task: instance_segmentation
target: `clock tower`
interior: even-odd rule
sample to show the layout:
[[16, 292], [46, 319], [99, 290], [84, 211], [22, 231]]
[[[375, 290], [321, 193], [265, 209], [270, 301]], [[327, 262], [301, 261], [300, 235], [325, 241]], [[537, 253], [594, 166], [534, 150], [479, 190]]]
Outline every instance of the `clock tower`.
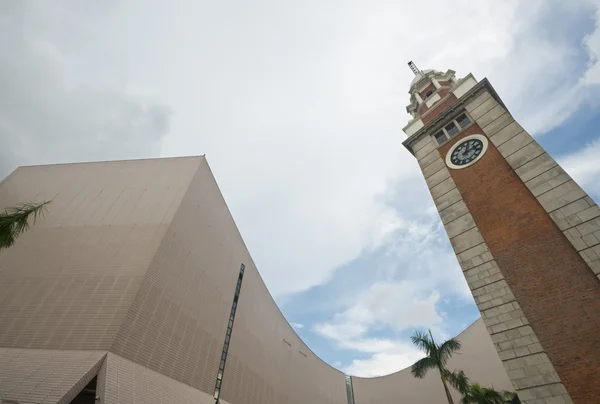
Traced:
[[410, 86], [410, 104], [406, 107], [412, 118], [403, 130], [408, 137], [403, 144], [416, 157], [455, 253], [485, 324], [508, 375], [522, 402], [528, 404], [600, 403], [600, 208], [513, 117], [488, 80], [477, 81], [471, 74], [457, 80], [454, 71], [420, 70], [410, 61], [415, 77]]

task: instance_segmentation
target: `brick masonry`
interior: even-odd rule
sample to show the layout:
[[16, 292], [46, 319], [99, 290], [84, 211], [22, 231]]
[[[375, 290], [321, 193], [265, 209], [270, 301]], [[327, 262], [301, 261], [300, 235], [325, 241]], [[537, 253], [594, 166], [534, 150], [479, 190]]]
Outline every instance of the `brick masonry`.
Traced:
[[431, 91], [435, 91], [436, 89], [433, 83], [431, 83], [425, 87], [421, 92], [420, 90], [420, 95], [424, 100], [426, 97], [426, 93], [431, 90]]
[[537, 143], [512, 117], [506, 110], [502, 115], [484, 126], [485, 119], [477, 118], [477, 123], [498, 149], [500, 153], [509, 163], [517, 175], [530, 191], [588, 265], [596, 277], [600, 280], [600, 208], [572, 179]]
[[[428, 110], [433, 108], [436, 104], [431, 105], [431, 107], [427, 105], [427, 100], [425, 96], [426, 92], [430, 89], [435, 89], [432, 83], [426, 90], [420, 93], [421, 97], [425, 101], [419, 105], [417, 109], [417, 114], [422, 116], [426, 114]], [[443, 87], [434, 94], [438, 95], [440, 99], [444, 99], [450, 93], [451, 89], [447, 82], [439, 84]]]
[[[444, 180], [442, 190], [439, 184], [429, 188], [467, 281], [498, 354], [515, 389], [525, 404], [566, 403], [572, 402], [549, 359], [543, 350], [539, 341], [523, 311], [475, 223], [455, 182], [451, 177]], [[449, 171], [443, 163], [443, 158], [431, 137], [426, 136], [414, 144], [421, 152], [419, 162], [423, 168], [427, 181], [437, 173], [429, 167], [441, 167], [438, 171]], [[472, 128], [460, 136], [474, 133]]]
[[432, 121], [436, 117], [441, 113], [449, 106], [453, 104], [457, 99], [455, 95], [451, 93], [445, 95], [445, 100], [444, 98], [440, 101], [433, 107], [423, 114], [421, 117], [422, 120], [425, 125]]
[[[477, 225], [456, 236], [452, 222], [445, 223], [451, 239], [477, 303], [511, 379], [524, 402], [569, 402], [564, 386], [575, 403], [588, 403], [600, 396], [600, 380], [594, 376], [600, 367], [598, 348], [600, 340], [600, 284], [593, 271], [600, 256], [598, 232], [600, 213], [591, 199], [546, 154], [544, 150], [511, 118], [489, 94], [483, 93], [466, 108], [477, 122], [440, 148], [440, 159], [456, 141], [470, 134], [485, 134], [492, 140], [486, 154], [476, 165], [460, 170], [449, 170], [453, 182]], [[440, 211], [443, 221], [452, 205]], [[435, 194], [436, 201], [443, 197]], [[449, 184], [446, 193], [452, 190]]]

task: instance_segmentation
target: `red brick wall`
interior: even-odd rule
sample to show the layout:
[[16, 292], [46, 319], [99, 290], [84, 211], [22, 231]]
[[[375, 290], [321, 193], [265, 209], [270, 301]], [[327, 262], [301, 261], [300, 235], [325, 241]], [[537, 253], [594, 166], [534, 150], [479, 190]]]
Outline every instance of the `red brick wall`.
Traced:
[[424, 90], [420, 92], [422, 99], [426, 99], [426, 93], [431, 90], [435, 92], [435, 86], [432, 84], [434, 83], [430, 83]]
[[[450, 92], [450, 90], [448, 89], [441, 89], [438, 94], [439, 94], [440, 98], [442, 98], [442, 99], [447, 96]], [[455, 97], [454, 99], [456, 99]]]
[[[434, 85], [431, 82], [425, 89], [419, 93], [423, 99], [427, 98], [425, 96], [428, 91], [431, 90], [435, 91], [436, 90]], [[448, 81], [442, 81], [438, 83], [441, 85], [439, 86], [444, 87], [449, 86], [452, 84]], [[439, 92], [444, 91], [447, 93], [448, 93], [448, 89], [444, 89]], [[443, 99], [443, 95], [440, 94], [440, 95]]]
[[[440, 102], [439, 104], [435, 104], [426, 114], [421, 117], [422, 120], [425, 125], [430, 122], [458, 99], [456, 97], [454, 94], [450, 94], [449, 98], [445, 100]], [[442, 98], [448, 94], [447, 91], [443, 94], [444, 89], [439, 93]]]
[[[486, 155], [473, 166], [460, 170], [449, 170], [479, 229], [520, 305], [565, 386], [576, 404], [600, 403], [600, 284], [584, 261], [490, 141]], [[484, 134], [477, 125], [473, 124], [449, 143], [441, 147], [440, 151], [444, 157], [451, 145], [463, 137], [475, 133]]]

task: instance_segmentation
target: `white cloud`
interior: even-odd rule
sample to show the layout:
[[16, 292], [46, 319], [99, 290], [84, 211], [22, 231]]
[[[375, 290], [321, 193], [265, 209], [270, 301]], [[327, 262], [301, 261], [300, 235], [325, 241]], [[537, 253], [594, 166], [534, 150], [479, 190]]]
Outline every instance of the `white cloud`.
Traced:
[[[480, 79], [487, 75], [510, 109], [530, 132], [542, 133], [566, 119], [588, 96], [590, 85], [600, 83], [600, 11], [596, 11], [596, 30], [581, 43], [568, 42], [557, 29], [554, 36], [541, 31], [535, 20], [549, 10], [561, 18], [599, 4], [599, 0], [551, 1], [536, 0], [392, 2], [382, 0], [281, 2], [277, 0], [215, 2], [146, 0], [143, 5], [133, 0], [92, 2], [55, 1], [51, 2], [0, 2], [0, 77], [0, 176], [19, 164], [198, 154], [205, 153], [253, 256], [271, 292], [278, 297], [325, 283], [336, 268], [365, 253], [384, 247], [388, 260], [380, 276], [365, 284], [361, 299], [321, 326], [321, 332], [352, 349], [373, 354], [369, 360], [354, 361], [356, 372], [377, 373], [415, 357], [411, 350], [400, 342], [368, 337], [381, 326], [397, 331], [412, 326], [442, 326], [436, 302], [449, 296], [470, 297], [413, 157], [401, 147], [411, 73], [405, 63], [411, 58], [422, 68], [455, 69], [460, 77], [471, 71]], [[569, 157], [563, 163], [576, 179], [595, 186], [598, 143], [582, 152], [586, 160]], [[581, 46], [588, 52], [589, 63], [584, 73], [575, 67]]]
[[381, 352], [377, 352], [367, 359], [354, 359], [351, 364], [344, 368], [344, 372], [353, 376], [366, 377], [375, 377], [390, 374], [410, 366], [418, 360], [423, 357], [423, 354], [410, 344], [400, 341], [393, 341], [385, 351]]
[[[330, 19], [330, 29], [344, 34], [344, 38], [329, 35], [324, 42], [315, 38], [324, 34], [323, 27], [303, 14], [296, 21], [307, 21], [306, 38], [314, 39], [314, 53], [319, 55], [321, 66], [316, 66], [295, 52], [285, 53], [291, 58], [283, 64], [274, 61], [273, 69], [320, 83], [313, 91], [311, 103], [298, 105], [294, 102], [307, 96], [306, 87], [284, 86], [279, 91], [271, 89], [267, 96], [259, 95], [261, 88], [248, 84], [257, 91], [251, 95], [244, 92], [242, 99], [261, 105], [272, 105], [273, 97], [290, 101], [294, 109], [277, 108], [268, 118], [260, 113], [260, 125], [267, 122], [272, 131], [265, 133], [252, 132], [239, 150], [243, 155], [227, 156], [232, 150], [216, 147], [207, 154], [222, 160], [248, 161], [243, 170], [229, 170], [216, 163], [215, 169], [238, 222], [271, 290], [278, 294], [302, 290], [327, 281], [335, 268], [384, 242], [389, 229], [397, 229], [410, 218], [406, 212], [392, 213], [378, 198], [395, 186], [404, 188], [403, 199], [414, 180], [422, 181], [417, 166], [400, 145], [403, 136], [400, 130], [407, 118], [402, 111], [407, 101], [406, 88], [411, 76], [404, 63], [411, 57], [422, 67], [455, 68], [461, 75], [473, 70], [480, 79], [488, 75], [511, 109], [531, 132], [542, 132], [561, 122], [577, 107], [578, 93], [562, 77], [570, 72], [572, 56], [577, 47], [524, 28], [548, 4], [538, 1], [510, 1], [506, 2], [478, 2], [464, 7], [470, 12], [454, 13], [453, 30], [447, 30], [448, 4], [411, 4], [374, 2], [351, 4], [341, 16], [330, 14], [335, 8], [326, 7], [320, 14], [319, 21]], [[430, 206], [427, 191], [422, 192], [413, 202], [419, 206]], [[279, 53], [280, 43], [267, 40], [262, 44], [273, 54]], [[248, 183], [248, 196], [242, 196], [234, 189], [241, 180]], [[427, 22], [410, 17], [421, 12], [420, 7], [426, 7]], [[440, 258], [432, 257], [441, 266], [453, 258], [444, 255]], [[252, 129], [257, 119], [243, 117]], [[434, 52], [425, 44], [436, 44]], [[540, 87], [539, 77], [548, 84]], [[566, 82], [564, 86], [549, 84]], [[265, 214], [256, 214], [263, 207]]]
[[436, 307], [440, 297], [438, 292], [429, 293], [417, 283], [404, 282], [386, 283], [381, 282], [372, 285], [366, 292], [356, 298], [356, 302], [344, 311], [335, 315], [332, 321], [318, 324], [313, 329], [316, 333], [333, 341], [338, 349], [348, 350], [370, 355], [368, 359], [356, 359], [343, 370], [349, 374], [368, 377], [386, 374], [409, 366], [422, 356], [418, 349], [401, 339], [380, 338], [369, 336], [375, 331], [390, 330], [396, 334], [416, 328], [431, 328], [437, 335], [441, 333], [444, 321], [443, 314], [438, 311]]
[[589, 57], [589, 64], [588, 69], [585, 74], [582, 81], [582, 85], [589, 85], [600, 84], [600, 1], [594, 0], [595, 1], [590, 1], [590, 3], [599, 5], [595, 14], [595, 31], [584, 39], [584, 44], [587, 50]]
[[[386, 282], [373, 283], [366, 291], [356, 298], [355, 303], [335, 316], [331, 322], [315, 325], [315, 331], [322, 335], [335, 340], [340, 347], [359, 350], [361, 345], [361, 339], [370, 328], [386, 327], [397, 333], [410, 329], [420, 327], [433, 327], [440, 326], [443, 322], [443, 318], [435, 307], [441, 297], [437, 291], [431, 292], [427, 291], [428, 286], [424, 287], [415, 282]], [[379, 343], [386, 344], [385, 340]]]
[[[565, 3], [523, 0], [469, 2], [464, 0], [450, 4], [441, 0], [427, 2], [345, 1], [291, 3], [268, 0], [222, 4], [182, 0], [171, 1], [149, 0], [142, 5], [135, 1], [95, 2], [85, 7], [65, 0], [52, 2], [3, 2], [2, 7], [2, 44], [2, 132], [4, 172], [18, 164], [99, 159], [157, 156], [163, 144], [162, 155], [206, 154], [215, 175], [254, 258], [270, 290], [278, 297], [326, 282], [337, 267], [384, 243], [409, 221], [408, 209], [430, 206], [428, 193], [422, 186], [415, 197], [413, 185], [422, 180], [413, 158], [402, 147], [407, 85], [412, 77], [405, 63], [412, 58], [421, 68], [456, 69], [461, 76], [472, 70], [479, 79], [488, 76], [511, 108], [531, 131], [543, 131], [566, 117], [577, 104], [578, 92], [566, 90], [573, 54], [580, 47], [536, 31], [533, 22], [542, 11], [555, 8], [567, 14], [579, 8]], [[411, 198], [398, 215], [379, 199], [393, 187], [402, 187], [401, 198]], [[598, 55], [597, 32], [585, 40], [592, 58]], [[431, 257], [440, 266], [449, 263], [447, 254]], [[422, 264], [416, 259], [406, 263], [407, 271]], [[597, 68], [593, 58], [590, 72]]]
[[[77, 62], [69, 52], [67, 43], [54, 40], [57, 32], [51, 19], [61, 20], [62, 15], [53, 6], [23, 2], [3, 2], [0, 6], [0, 36], [7, 39], [0, 44], [0, 140], [4, 146], [0, 149], [0, 179], [18, 165], [157, 156], [160, 152], [163, 138], [169, 130], [169, 109], [149, 96], [109, 81], [100, 82], [92, 69], [84, 76], [77, 70]], [[70, 35], [77, 36], [82, 28], [75, 25]]]
[[590, 193], [596, 197], [600, 197], [600, 139], [598, 139], [588, 144], [582, 149], [565, 156], [559, 157], [559, 164], [583, 187]]
[[300, 323], [291, 322], [290, 325], [294, 328], [298, 330], [299, 329], [305, 328], [304, 327], [304, 325]]

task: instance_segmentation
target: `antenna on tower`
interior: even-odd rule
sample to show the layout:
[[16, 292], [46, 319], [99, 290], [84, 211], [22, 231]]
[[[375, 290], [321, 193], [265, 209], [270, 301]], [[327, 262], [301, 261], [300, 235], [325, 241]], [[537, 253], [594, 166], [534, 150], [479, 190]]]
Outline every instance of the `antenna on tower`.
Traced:
[[408, 65], [413, 73], [417, 76], [423, 73], [421, 71], [411, 60], [410, 62], [409, 60]]

